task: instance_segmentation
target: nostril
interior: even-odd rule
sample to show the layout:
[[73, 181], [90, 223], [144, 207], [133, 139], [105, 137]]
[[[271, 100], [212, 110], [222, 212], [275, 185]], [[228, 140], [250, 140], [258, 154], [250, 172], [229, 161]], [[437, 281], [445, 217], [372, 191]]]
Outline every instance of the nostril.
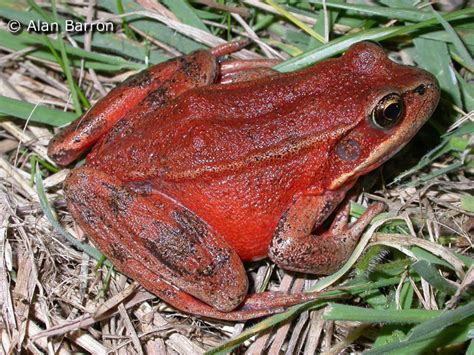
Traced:
[[418, 93], [420, 95], [424, 95], [426, 91], [426, 86], [423, 84], [420, 85], [414, 89], [414, 92]]

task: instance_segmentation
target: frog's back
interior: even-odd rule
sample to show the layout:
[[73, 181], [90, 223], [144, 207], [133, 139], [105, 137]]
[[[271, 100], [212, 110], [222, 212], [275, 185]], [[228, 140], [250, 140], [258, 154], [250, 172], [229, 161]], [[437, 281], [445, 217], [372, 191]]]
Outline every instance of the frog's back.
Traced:
[[[316, 66], [298, 72], [229, 85], [213, 85], [197, 88], [184, 93], [166, 106], [142, 118], [131, 127], [127, 136], [102, 146], [100, 156], [104, 169], [117, 169], [116, 173], [126, 179], [158, 179], [178, 181], [215, 176], [221, 172], [227, 174], [233, 171], [241, 171], [271, 162], [302, 157], [301, 151], [312, 148], [313, 152], [324, 155], [331, 145], [365, 117], [367, 109], [366, 97], [379, 85], [390, 79], [390, 74], [376, 68], [367, 73], [355, 73], [342, 57], [320, 63]], [[108, 166], [107, 161], [124, 162], [120, 165]]]
[[[155, 177], [177, 181], [184, 179], [191, 179], [221, 172], [240, 171], [244, 168], [253, 169], [257, 165], [289, 158], [302, 150], [323, 142], [319, 150], [324, 149], [330, 141], [348, 128], [346, 120], [348, 116], [343, 112], [341, 116], [337, 111], [338, 107], [331, 102], [338, 96], [330, 93], [331, 89], [327, 87], [327, 78], [321, 81], [315, 80], [309, 87], [304, 72], [282, 76], [272, 80], [257, 81], [232, 85], [214, 85], [189, 91], [152, 115], [145, 117], [134, 129], [128, 137], [112, 144], [109, 150], [101, 153], [102, 159], [107, 161], [106, 155], [114, 155], [114, 160], [132, 156], [128, 161], [130, 173], [135, 174], [138, 179], [147, 179]], [[135, 165], [133, 156], [137, 157]], [[332, 95], [326, 98], [328, 92]]]

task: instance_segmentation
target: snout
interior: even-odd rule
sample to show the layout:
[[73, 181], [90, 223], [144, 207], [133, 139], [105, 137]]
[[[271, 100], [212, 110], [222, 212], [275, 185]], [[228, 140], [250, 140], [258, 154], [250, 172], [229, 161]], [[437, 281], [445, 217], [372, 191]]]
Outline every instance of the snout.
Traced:
[[437, 106], [440, 98], [440, 88], [436, 77], [430, 73], [422, 69], [416, 68], [411, 68], [411, 73], [406, 76], [406, 88], [402, 94], [406, 112], [405, 117], [406, 120], [405, 124], [409, 126], [411, 131], [415, 132], [430, 118]]
[[439, 84], [435, 76], [429, 72], [422, 69], [417, 68], [413, 77], [415, 82], [413, 85], [414, 86], [411, 90], [413, 94], [417, 94], [419, 98], [425, 97], [431, 100], [432, 106], [436, 107], [438, 103], [440, 95], [440, 89]]

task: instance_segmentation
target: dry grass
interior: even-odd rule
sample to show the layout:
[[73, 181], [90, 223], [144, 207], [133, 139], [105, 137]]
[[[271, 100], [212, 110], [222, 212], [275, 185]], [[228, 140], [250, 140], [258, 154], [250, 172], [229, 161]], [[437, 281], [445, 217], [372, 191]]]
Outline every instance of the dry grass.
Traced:
[[[53, 134], [52, 128], [7, 117], [0, 120], [0, 299], [2, 303], [2, 348], [13, 353], [24, 349], [32, 353], [67, 354], [79, 351], [101, 354], [109, 353], [188, 354], [209, 350], [241, 332], [245, 325], [206, 320], [179, 313], [120, 274], [103, 265], [96, 269], [96, 261], [72, 247], [53, 227], [42, 211], [36, 189], [31, 180], [32, 156], [52, 164], [46, 154], [46, 147]], [[450, 165], [455, 159], [448, 153], [411, 175], [403, 185], [384, 186], [378, 181], [363, 202], [378, 200], [386, 201], [391, 212], [410, 217], [413, 229], [408, 232], [409, 238], [424, 237], [431, 243], [427, 249], [444, 260], [449, 260], [453, 252], [472, 257], [472, 232], [474, 228], [474, 214], [465, 208], [463, 196], [473, 195], [472, 164], [449, 174], [436, 176], [417, 186], [407, 184]], [[311, 354], [318, 352], [360, 351], [372, 344], [380, 326], [352, 321], [329, 321], [323, 319], [324, 309], [305, 311], [292, 321], [242, 345], [240, 352], [259, 354], [266, 348], [270, 354], [287, 353]], [[74, 110], [67, 83], [59, 65], [32, 57], [28, 50], [16, 51], [0, 48], [0, 95], [66, 110]], [[254, 285], [266, 285], [269, 278], [268, 288], [296, 292], [314, 285], [314, 279], [286, 273], [265, 261], [248, 266]], [[66, 208], [63, 197], [62, 183], [67, 171], [52, 172], [42, 167], [47, 198], [61, 225], [72, 235], [83, 242], [86, 238], [76, 226]], [[92, 104], [132, 71], [110, 75], [80, 68], [72, 71]], [[168, 24], [177, 31], [208, 45], [217, 45], [223, 39], [183, 24], [168, 11], [164, 11], [153, 1], [140, 1], [147, 11], [141, 14]], [[448, 307], [455, 308], [460, 299], [453, 296], [451, 305], [440, 306], [435, 297], [437, 291], [427, 281], [413, 282], [414, 298], [424, 309], [433, 310]], [[268, 57], [287, 58], [288, 54], [260, 39], [260, 33], [248, 31], [246, 35], [257, 40], [254, 50]], [[455, 272], [443, 273], [460, 291], [472, 284], [473, 270], [466, 272], [460, 265]], [[111, 14], [100, 11], [94, 13], [87, 3], [74, 1], [67, 5], [89, 18], [110, 18]], [[378, 243], [402, 250], [408, 250], [401, 239], [393, 238], [395, 231], [390, 235], [379, 233], [375, 236]], [[154, 39], [151, 45], [160, 47], [167, 56], [176, 56], [177, 50]], [[370, 263], [369, 269], [389, 261], [392, 255], [378, 251], [378, 258]], [[243, 5], [233, 11], [232, 15], [237, 22], [245, 21], [246, 9]], [[252, 51], [241, 51], [237, 57], [255, 57]], [[467, 161], [473, 155], [469, 147], [463, 153]], [[352, 304], [362, 306], [366, 303], [354, 297]], [[301, 20], [310, 24], [315, 21], [300, 15]], [[347, 30], [341, 25], [334, 29], [339, 33]], [[199, 2], [218, 6], [212, 0]], [[379, 179], [382, 175], [380, 171], [371, 176]], [[85, 39], [85, 48], [90, 48], [90, 40]], [[235, 33], [246, 32], [241, 27]], [[249, 0], [244, 4], [257, 3]], [[401, 279], [410, 277], [405, 273]], [[268, 6], [258, 2], [257, 6]]]

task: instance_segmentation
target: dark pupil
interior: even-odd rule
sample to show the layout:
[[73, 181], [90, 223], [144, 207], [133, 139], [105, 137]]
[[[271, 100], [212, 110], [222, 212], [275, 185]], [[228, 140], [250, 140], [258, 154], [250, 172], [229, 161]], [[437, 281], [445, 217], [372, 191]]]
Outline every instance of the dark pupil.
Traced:
[[384, 109], [384, 115], [387, 120], [392, 121], [396, 120], [399, 116], [401, 111], [401, 108], [399, 103], [393, 103], [389, 105]]

